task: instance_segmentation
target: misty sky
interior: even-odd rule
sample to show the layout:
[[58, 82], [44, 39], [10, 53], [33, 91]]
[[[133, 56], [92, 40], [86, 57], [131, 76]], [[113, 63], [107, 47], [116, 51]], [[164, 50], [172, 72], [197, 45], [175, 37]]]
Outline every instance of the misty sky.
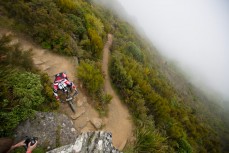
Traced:
[[227, 0], [116, 0], [121, 3], [126, 12], [143, 28], [144, 32], [150, 39], [159, 51], [168, 58], [173, 61], [177, 61], [179, 67], [189, 75], [192, 77], [192, 81], [197, 85], [203, 86], [208, 88], [210, 87], [229, 99], [229, 80], [228, 82], [229, 74], [229, 4]]

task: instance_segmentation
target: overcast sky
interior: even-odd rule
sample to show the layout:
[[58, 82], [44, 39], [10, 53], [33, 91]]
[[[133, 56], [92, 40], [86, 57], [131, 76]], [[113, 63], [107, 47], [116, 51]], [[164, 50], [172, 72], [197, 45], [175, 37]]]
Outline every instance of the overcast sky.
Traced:
[[179, 67], [187, 74], [192, 77], [192, 81], [197, 85], [209, 87], [215, 90], [225, 97], [229, 98], [229, 80], [228, 82], [229, 74], [229, 0], [115, 0], [120, 2], [123, 7], [128, 14], [133, 19], [138, 23], [159, 51], [168, 58], [174, 61], [177, 61]]

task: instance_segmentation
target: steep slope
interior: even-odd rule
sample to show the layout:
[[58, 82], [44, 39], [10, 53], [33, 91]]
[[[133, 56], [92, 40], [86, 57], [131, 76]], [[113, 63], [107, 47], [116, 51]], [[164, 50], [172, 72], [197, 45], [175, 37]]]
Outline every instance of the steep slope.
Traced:
[[[205, 101], [192, 94], [188, 82], [186, 91], [179, 78], [175, 75], [175, 83], [180, 89], [179, 91], [174, 84], [169, 82], [173, 76], [165, 68], [164, 71], [160, 71], [161, 65], [167, 67], [167, 64], [155, 54], [156, 50], [152, 45], [139, 36], [131, 26], [114, 15], [110, 11], [96, 5], [91, 1], [80, 0], [76, 1], [71, 0], [55, 1], [40, 0], [36, 1], [24, 1], [2, 0], [0, 3], [3, 8], [0, 7], [1, 17], [5, 15], [13, 20], [11, 24], [12, 27], [27, 34], [41, 46], [62, 55], [77, 56], [81, 61], [88, 60], [95, 65], [100, 70], [103, 45], [106, 34], [112, 32], [114, 36], [114, 43], [112, 47], [112, 52], [110, 76], [106, 79], [110, 77], [121, 98], [128, 106], [133, 118], [137, 135], [135, 146], [131, 146], [137, 152], [221, 152], [222, 148], [219, 139], [219, 135], [217, 131], [210, 127], [210, 124], [218, 125], [214, 120], [221, 120], [220, 117], [214, 115], [211, 111], [215, 111], [215, 107], [212, 109], [203, 106], [200, 108], [196, 101], [201, 104]], [[89, 122], [90, 118], [86, 114], [95, 110], [89, 112], [90, 102], [81, 92], [78, 97], [78, 112], [85, 110], [84, 114], [74, 121], [75, 125], [80, 131], [96, 130]], [[52, 79], [56, 67], [61, 67], [62, 63], [76, 64], [72, 58], [66, 58], [63, 62], [61, 57], [58, 64], [52, 65], [58, 58], [55, 56], [50, 56], [49, 61], [41, 61], [49, 55], [45, 51], [38, 54], [35, 58], [37, 66], [42, 70], [47, 71]], [[104, 120], [107, 125], [105, 128], [109, 128], [108, 124], [114, 124], [109, 121], [118, 121], [119, 113], [113, 106], [114, 102], [109, 105], [111, 111], [108, 118]], [[208, 115], [211, 123], [205, 122], [202, 116], [202, 108], [213, 115], [215, 119]], [[61, 111], [71, 116], [72, 114], [68, 105], [61, 105]], [[74, 76], [74, 65], [71, 70], [66, 69], [57, 71], [68, 71], [71, 81]], [[223, 124], [220, 124], [220, 131], [227, 131]], [[195, 104], [198, 109], [194, 109], [186, 104]], [[112, 89], [107, 87], [107, 92], [111, 94]], [[101, 94], [94, 93], [96, 96]], [[7, 24], [7, 22], [1, 22], [2, 23]], [[188, 94], [190, 98], [187, 98]]]
[[[111, 131], [113, 138], [113, 145], [120, 150], [124, 148], [127, 141], [132, 135], [132, 124], [130, 120], [130, 116], [127, 108], [123, 105], [111, 86], [110, 79], [108, 73], [109, 48], [112, 44], [112, 35], [108, 35], [108, 41], [104, 47], [103, 54], [104, 52], [103, 61], [103, 69], [106, 76], [105, 79], [105, 91], [109, 94], [113, 96], [113, 98], [109, 107], [109, 113], [107, 118], [103, 119], [105, 127], [101, 130]], [[36, 66], [41, 70], [46, 72], [49, 76], [52, 81], [54, 79], [54, 75], [60, 72], [65, 71], [68, 75], [70, 80], [75, 80], [76, 83], [76, 69], [77, 63], [74, 58], [66, 57], [55, 54], [47, 50], [41, 48], [35, 44], [28, 40], [27, 40], [22, 36], [14, 36], [13, 43], [17, 43], [19, 42], [23, 50], [32, 50], [33, 56], [33, 60]], [[96, 131], [96, 128], [92, 125], [90, 121], [94, 118], [99, 118], [98, 114], [95, 110], [89, 103], [91, 102], [86, 100], [88, 99], [79, 85], [79, 93], [76, 99], [75, 104], [77, 107], [77, 111], [75, 115], [67, 104], [60, 104], [59, 111], [71, 117], [73, 117], [79, 113], [83, 113], [80, 116], [73, 120], [74, 125], [76, 129], [82, 132]], [[0, 30], [4, 33], [12, 33], [7, 30]], [[50, 86], [52, 85], [50, 82]]]
[[[54, 75], [60, 72], [61, 72], [65, 71], [67, 74], [69, 78], [69, 80], [74, 80], [75, 84], [76, 82], [76, 63], [74, 59], [75, 58], [66, 57], [62, 56], [52, 53], [49, 51], [41, 48], [35, 44], [34, 44], [30, 41], [27, 40], [22, 37], [16, 37], [14, 41], [20, 43], [22, 48], [25, 50], [27, 50], [31, 49], [33, 54], [33, 60], [36, 66], [41, 70], [47, 73], [52, 81], [53, 79], [54, 81]], [[79, 116], [81, 117], [76, 120], [72, 120], [74, 121], [75, 128], [80, 131], [85, 129], [84, 128], [88, 130], [95, 130], [95, 128], [91, 125], [89, 121], [91, 118], [98, 117], [98, 113], [89, 105], [85, 99], [87, 99], [84, 93], [79, 89], [80, 94], [76, 97], [75, 105], [77, 105], [77, 101], [81, 103], [84, 102], [83, 107], [82, 105], [77, 107], [77, 112], [83, 111], [81, 109], [86, 110], [83, 115]], [[64, 104], [60, 104], [60, 106], [59, 111], [68, 115], [69, 116], [74, 115], [69, 106], [65, 103]], [[52, 86], [51, 82], [49, 86]]]

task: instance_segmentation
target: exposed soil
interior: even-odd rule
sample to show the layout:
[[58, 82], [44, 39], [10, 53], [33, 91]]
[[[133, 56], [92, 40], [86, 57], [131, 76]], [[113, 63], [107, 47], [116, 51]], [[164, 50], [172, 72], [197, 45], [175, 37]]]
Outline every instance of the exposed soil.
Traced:
[[[78, 84], [77, 81], [76, 75], [77, 61], [75, 58], [70, 57], [66, 57], [58, 55], [47, 50], [43, 49], [28, 41], [24, 39], [20, 39], [20, 43], [23, 48], [24, 49], [29, 50], [27, 49], [32, 49], [33, 56], [33, 60], [36, 66], [41, 70], [47, 73], [52, 81], [53, 79], [54, 81], [54, 75], [60, 72], [66, 72], [69, 80], [74, 82], [76, 85], [78, 89], [79, 93], [76, 97], [74, 103], [76, 107], [76, 114], [74, 114], [67, 103], [62, 103], [61, 102], [59, 111], [69, 116], [70, 117], [75, 115], [80, 112], [85, 112], [82, 114], [76, 119], [73, 120], [76, 129], [81, 132], [91, 131], [95, 131], [96, 130], [93, 125], [89, 122], [91, 118], [99, 117], [99, 115], [89, 104], [86, 96]], [[52, 86], [52, 84], [49, 85]]]
[[111, 131], [113, 135], [113, 142], [114, 146], [121, 150], [124, 148], [126, 143], [128, 139], [132, 137], [132, 125], [131, 118], [129, 114], [128, 109], [125, 105], [122, 104], [119, 98], [113, 89], [111, 85], [111, 81], [109, 76], [108, 69], [109, 54], [110, 50], [109, 49], [112, 43], [112, 36], [110, 33], [108, 36], [108, 40], [104, 47], [103, 54], [103, 63], [102, 68], [105, 75], [105, 86], [104, 88], [106, 93], [112, 95], [113, 99], [112, 99], [110, 104], [109, 105], [109, 112], [108, 117], [105, 121], [106, 126], [104, 129], [108, 131]]
[[[82, 85], [78, 85], [76, 75], [77, 61], [73, 58], [61, 56], [41, 48], [35, 44], [31, 41], [22, 36], [14, 36], [13, 43], [19, 42], [22, 48], [26, 50], [32, 49], [33, 56], [33, 60], [36, 66], [41, 70], [47, 73], [52, 81], [54, 79], [54, 75], [60, 72], [66, 72], [70, 81], [72, 79], [78, 88], [79, 92], [74, 102], [76, 106], [76, 114], [73, 113], [67, 103], [61, 104], [59, 111], [71, 117], [79, 114], [81, 115], [77, 118], [72, 120], [74, 124], [76, 129], [81, 132], [96, 131], [96, 128], [91, 124], [90, 120], [94, 118], [99, 118], [98, 112], [90, 105], [90, 101], [87, 98], [82, 89]], [[102, 130], [104, 130], [112, 132], [113, 138], [113, 144], [117, 149], [122, 150], [125, 146], [128, 139], [132, 137], [132, 123], [130, 119], [131, 118], [128, 111], [127, 107], [122, 104], [119, 98], [114, 91], [111, 86], [110, 79], [108, 73], [109, 49], [112, 43], [112, 35], [108, 34], [108, 40], [103, 50], [103, 69], [105, 76], [105, 86], [104, 88], [107, 93], [113, 96], [112, 100], [108, 107], [109, 107], [109, 113], [107, 118], [103, 118], [103, 122], [104, 126]], [[5, 30], [0, 29], [0, 33], [4, 33], [9, 32]]]

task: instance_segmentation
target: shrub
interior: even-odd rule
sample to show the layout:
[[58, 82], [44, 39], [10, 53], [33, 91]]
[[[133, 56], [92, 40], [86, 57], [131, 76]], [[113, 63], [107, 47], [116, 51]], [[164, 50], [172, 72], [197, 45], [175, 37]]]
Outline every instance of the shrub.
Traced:
[[136, 44], [132, 42], [128, 42], [125, 47], [124, 49], [125, 51], [128, 55], [132, 55], [134, 59], [140, 62], [143, 62], [144, 58], [143, 54], [139, 47], [137, 46], [136, 45]]
[[108, 109], [107, 106], [110, 102], [112, 98], [112, 96], [108, 94], [104, 93], [104, 92], [102, 89], [104, 82], [102, 72], [100, 69], [100, 63], [97, 63], [92, 61], [86, 60], [87, 61], [82, 61], [79, 67], [78, 68], [78, 77], [82, 82], [87, 91], [92, 98], [96, 101], [95, 106], [99, 112], [101, 116], [106, 116], [107, 114]]
[[32, 55], [30, 51], [22, 51], [20, 48], [19, 44], [17, 44], [11, 45], [11, 36], [9, 36], [3, 35], [0, 39], [0, 64], [7, 65], [9, 65], [13, 67], [20, 67], [26, 70], [28, 70], [30, 71], [34, 69], [34, 65], [31, 56]]
[[97, 65], [96, 67], [96, 63], [88, 60], [84, 61], [83, 60], [78, 68], [78, 75], [79, 79], [83, 82], [83, 84], [88, 91], [91, 96], [95, 96], [95, 94], [99, 92], [101, 89], [103, 85], [103, 76], [101, 71]]
[[0, 84], [2, 88], [1, 90], [0, 101], [0, 108], [1, 106], [0, 115], [0, 136], [6, 136], [10, 135], [13, 129], [18, 125], [20, 121], [24, 120], [33, 115], [35, 107], [39, 105], [44, 102], [44, 98], [42, 95], [42, 87], [39, 75], [34, 74], [29, 72], [18, 72], [12, 71], [11, 74], [7, 74], [4, 70], [0, 73], [6, 76], [4, 77], [0, 77], [2, 78]]
[[154, 130], [151, 129], [146, 127], [142, 127], [144, 128], [139, 128], [136, 132], [136, 137], [137, 139], [135, 144], [135, 148], [134, 150], [139, 153], [146, 153], [162, 152], [166, 152], [167, 147], [164, 143], [166, 139], [161, 136], [160, 135], [159, 133]]
[[45, 73], [40, 73], [42, 86], [43, 86], [42, 93], [44, 95], [45, 99], [44, 103], [43, 103], [36, 108], [37, 110], [42, 111], [50, 111], [57, 110], [59, 108], [59, 104], [56, 100], [53, 94], [53, 90], [51, 84], [51, 82], [49, 76]]
[[178, 141], [179, 144], [178, 153], [192, 153], [192, 147], [191, 146], [185, 138], [183, 138]]

